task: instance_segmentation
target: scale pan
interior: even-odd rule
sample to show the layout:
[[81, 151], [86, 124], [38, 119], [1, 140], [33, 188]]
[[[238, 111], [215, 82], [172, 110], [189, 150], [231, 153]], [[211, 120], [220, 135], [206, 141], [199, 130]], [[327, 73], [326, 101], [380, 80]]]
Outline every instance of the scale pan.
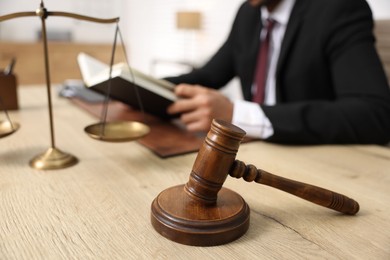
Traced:
[[87, 126], [84, 130], [91, 138], [103, 141], [112, 142], [122, 142], [135, 140], [140, 138], [144, 136], [150, 132], [150, 128], [144, 124], [138, 122], [132, 121], [125, 121], [123, 122], [113, 122], [99, 123]]
[[10, 121], [0, 121], [0, 138], [7, 136], [14, 133], [15, 132], [20, 128], [20, 125], [17, 123], [12, 123], [12, 125]]

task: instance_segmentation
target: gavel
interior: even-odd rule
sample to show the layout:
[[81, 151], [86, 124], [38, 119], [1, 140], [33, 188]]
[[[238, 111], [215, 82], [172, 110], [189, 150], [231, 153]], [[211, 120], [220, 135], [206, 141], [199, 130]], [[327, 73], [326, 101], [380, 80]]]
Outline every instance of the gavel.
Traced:
[[289, 193], [316, 204], [350, 215], [356, 214], [359, 210], [359, 204], [354, 200], [344, 195], [319, 187], [281, 177], [257, 168], [235, 159], [240, 144], [246, 134], [243, 130], [232, 124], [219, 120], [214, 119], [210, 129], [198, 153], [187, 183], [169, 188], [161, 192], [153, 201], [151, 207], [151, 222], [156, 231], [166, 238], [179, 243], [197, 246], [213, 246], [228, 243], [242, 236], [249, 229], [250, 211], [249, 207], [240, 195], [229, 189], [222, 187], [228, 175], [237, 178], [241, 178], [249, 182], [254, 181]]

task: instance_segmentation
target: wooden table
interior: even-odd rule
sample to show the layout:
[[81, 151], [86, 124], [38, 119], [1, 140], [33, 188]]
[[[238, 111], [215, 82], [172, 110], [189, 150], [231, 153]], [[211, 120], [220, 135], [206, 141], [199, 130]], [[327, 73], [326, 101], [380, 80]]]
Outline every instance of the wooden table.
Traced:
[[270, 187], [230, 178], [223, 185], [241, 194], [251, 208], [251, 221], [249, 231], [239, 239], [226, 245], [211, 247], [197, 247], [178, 244], [159, 235], [150, 224], [150, 204], [163, 189], [187, 182], [196, 153], [165, 159], [161, 159], [136, 142], [120, 143], [104, 143], [89, 138], [83, 131], [84, 126], [95, 122], [94, 118], [74, 106], [67, 100], [54, 97], [53, 103], [56, 147], [77, 156], [80, 161], [76, 166], [60, 170], [41, 171], [30, 168], [28, 164], [30, 159], [50, 147], [46, 88], [30, 87], [19, 89], [20, 110], [10, 112], [11, 118], [21, 124], [19, 131], [0, 140], [0, 259], [390, 259], [390, 148], [377, 146], [287, 146], [258, 142], [242, 144], [236, 158], [281, 176], [316, 185], [339, 192], [357, 200], [362, 210], [355, 216], [346, 216], [325, 208], [315, 205]]

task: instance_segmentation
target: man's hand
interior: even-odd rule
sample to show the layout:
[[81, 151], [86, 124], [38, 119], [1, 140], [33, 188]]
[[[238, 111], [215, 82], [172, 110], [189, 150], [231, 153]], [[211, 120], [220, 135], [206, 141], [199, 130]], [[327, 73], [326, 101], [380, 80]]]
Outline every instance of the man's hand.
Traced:
[[228, 122], [231, 122], [233, 114], [233, 103], [226, 97], [218, 91], [197, 85], [179, 84], [175, 89], [175, 94], [183, 99], [177, 101], [168, 108], [168, 113], [173, 114], [180, 113], [181, 115], [180, 119], [186, 126], [189, 131], [197, 132], [198, 131], [209, 131], [211, 123], [213, 119], [221, 119]]

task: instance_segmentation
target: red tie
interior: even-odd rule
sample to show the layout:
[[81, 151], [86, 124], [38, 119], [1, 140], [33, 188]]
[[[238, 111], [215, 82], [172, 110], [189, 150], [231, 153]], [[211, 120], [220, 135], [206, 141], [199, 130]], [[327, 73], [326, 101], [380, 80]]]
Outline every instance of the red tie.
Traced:
[[268, 67], [268, 61], [269, 49], [270, 37], [275, 21], [271, 19], [267, 19], [266, 23], [265, 32], [265, 36], [260, 45], [257, 62], [255, 78], [254, 83], [256, 84], [255, 88], [256, 90], [253, 96], [252, 101], [260, 104], [264, 102], [265, 91], [265, 87], [267, 75]]

